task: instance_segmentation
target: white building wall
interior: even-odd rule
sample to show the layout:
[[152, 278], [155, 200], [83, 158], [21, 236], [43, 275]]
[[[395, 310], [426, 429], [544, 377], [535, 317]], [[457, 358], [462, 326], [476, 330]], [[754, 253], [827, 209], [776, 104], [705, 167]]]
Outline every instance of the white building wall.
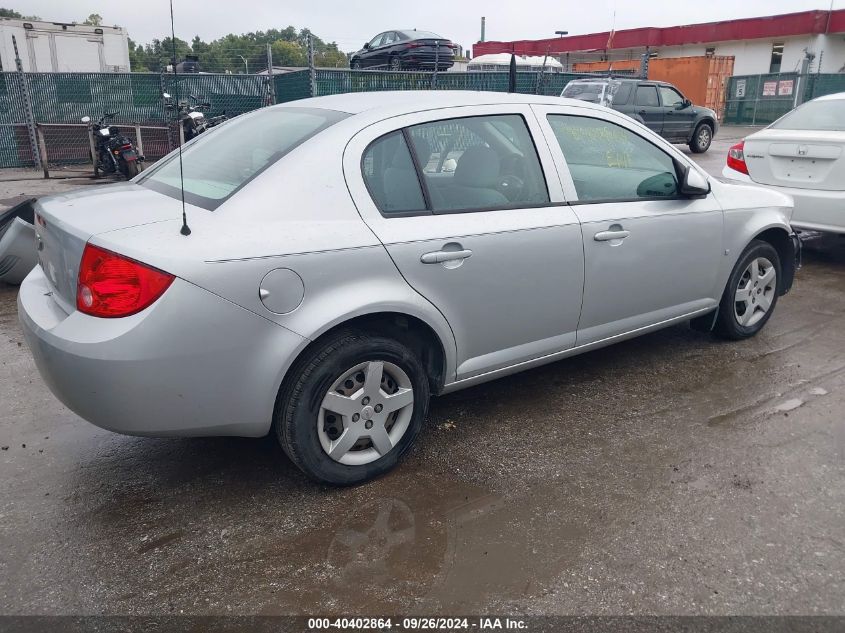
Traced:
[[[798, 37], [762, 40], [734, 41], [658, 48], [654, 50], [660, 58], [667, 58], [705, 55], [708, 48], [715, 48], [714, 54], [718, 56], [734, 56], [734, 75], [752, 75], [769, 73], [773, 43], [784, 43], [781, 72], [800, 72], [806, 49], [816, 55], [810, 67], [811, 72], [820, 72], [831, 73], [840, 72], [845, 64], [845, 33], [831, 35], [810, 35]], [[615, 49], [610, 52], [611, 60], [639, 59], [645, 49]], [[598, 52], [588, 53], [570, 53], [570, 63], [601, 60], [603, 53]]]

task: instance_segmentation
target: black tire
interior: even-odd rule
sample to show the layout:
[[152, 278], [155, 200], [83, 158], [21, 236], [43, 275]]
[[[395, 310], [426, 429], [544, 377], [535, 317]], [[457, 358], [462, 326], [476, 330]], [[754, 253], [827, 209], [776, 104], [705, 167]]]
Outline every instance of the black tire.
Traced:
[[137, 161], [132, 161], [130, 162], [124, 162], [122, 171], [127, 180], [131, 180], [133, 178], [138, 175], [139, 171]]
[[703, 153], [707, 151], [712, 144], [713, 134], [713, 126], [706, 122], [701, 122], [696, 128], [689, 145], [690, 150], [694, 153]]
[[394, 71], [402, 71], [402, 63], [400, 58], [396, 55], [392, 55], [389, 60], [389, 70]]
[[[721, 337], [733, 340], [741, 340], [756, 335], [765, 325], [774, 312], [780, 294], [782, 269], [780, 259], [777, 251], [770, 243], [758, 240], [753, 240], [740, 257], [732, 272], [725, 289], [719, 307], [719, 312], [716, 322], [714, 332]], [[752, 261], [762, 257], [768, 259], [773, 265], [776, 277], [774, 295], [767, 313], [757, 322], [749, 326], [742, 325], [737, 318], [735, 307], [736, 303], [735, 297], [740, 283], [746, 270]]]
[[358, 59], [352, 61], [349, 67], [353, 70], [360, 70], [361, 68], [361, 63]]
[[[304, 354], [293, 366], [281, 388], [274, 415], [273, 427], [282, 448], [295, 465], [311, 478], [319, 482], [340, 486], [354, 485], [379, 476], [392, 469], [413, 444], [419, 433], [428, 411], [430, 392], [428, 379], [424, 368], [414, 353], [404, 344], [389, 338], [351, 331], [342, 331], [329, 337]], [[351, 466], [335, 461], [323, 449], [317, 432], [317, 422], [323, 398], [335, 381], [351, 368], [362, 362], [380, 360], [390, 362], [402, 369], [410, 379], [414, 394], [413, 411], [407, 430], [394, 447], [376, 460], [366, 464]]]

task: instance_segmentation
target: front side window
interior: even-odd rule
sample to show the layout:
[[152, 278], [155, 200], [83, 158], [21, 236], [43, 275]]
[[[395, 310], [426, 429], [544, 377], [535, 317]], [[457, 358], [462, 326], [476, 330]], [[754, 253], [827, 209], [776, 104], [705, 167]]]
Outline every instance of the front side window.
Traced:
[[636, 105], [645, 106], [659, 106], [657, 87], [653, 86], [647, 85], [642, 85], [637, 87], [635, 103]]
[[[417, 125], [385, 135], [369, 145], [362, 158], [363, 175], [373, 200], [384, 215], [393, 215], [415, 211], [462, 212], [534, 206], [548, 203], [549, 196], [537, 153], [524, 120], [520, 115], [498, 115], [451, 119]], [[411, 156], [406, 139], [410, 142]]]
[[676, 108], [685, 103], [685, 99], [678, 91], [673, 88], [665, 86], [661, 86], [660, 91], [662, 102], [665, 107], [672, 107]]
[[200, 207], [213, 210], [251, 180], [283, 156], [314, 135], [349, 115], [337, 111], [314, 108], [294, 108], [263, 109], [234, 119], [200, 136], [182, 149], [181, 172], [178, 153], [173, 153], [146, 171], [139, 180], [140, 184], [174, 198], [180, 198], [183, 182], [186, 201]]
[[547, 117], [565, 158], [575, 186], [579, 201], [629, 201], [639, 199], [669, 198], [678, 196], [679, 187], [674, 161], [668, 154], [628, 129], [605, 120], [580, 116], [552, 114]]
[[376, 47], [380, 46], [383, 39], [386, 34], [384, 33], [380, 33], [380, 34], [376, 36], [371, 40], [369, 44], [370, 48], [376, 48]]

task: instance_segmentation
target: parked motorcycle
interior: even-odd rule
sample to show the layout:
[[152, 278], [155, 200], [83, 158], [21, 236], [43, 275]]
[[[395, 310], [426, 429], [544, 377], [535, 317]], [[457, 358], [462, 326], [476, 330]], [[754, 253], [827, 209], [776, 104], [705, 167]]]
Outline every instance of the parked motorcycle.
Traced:
[[221, 115], [207, 118], [203, 112], [211, 109], [211, 104], [192, 94], [188, 96], [190, 100], [181, 100], [175, 104], [171, 102], [171, 96], [167, 93], [162, 93], [165, 100], [165, 107], [178, 113], [180, 125], [182, 130], [183, 140], [186, 142], [211, 128], [229, 119], [224, 111]]
[[[93, 123], [91, 127], [95, 142], [95, 177], [105, 174], [109, 175], [119, 173], [129, 180], [138, 174], [140, 170], [140, 163], [143, 159], [136, 150], [130, 138], [123, 134], [118, 127], [108, 124], [107, 121], [115, 116], [116, 112], [105, 113], [97, 122]], [[90, 123], [92, 118], [86, 116], [81, 119], [83, 123]]]

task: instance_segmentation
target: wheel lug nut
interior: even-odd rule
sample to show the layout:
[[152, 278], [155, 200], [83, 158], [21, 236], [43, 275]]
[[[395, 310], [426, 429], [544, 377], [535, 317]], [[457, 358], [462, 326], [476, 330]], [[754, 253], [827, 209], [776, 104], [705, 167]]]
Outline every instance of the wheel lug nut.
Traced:
[[367, 429], [371, 429], [373, 425], [373, 422], [369, 420], [365, 423], [365, 428]]
[[362, 404], [364, 405], [368, 405], [370, 401], [370, 398], [365, 396], [362, 400]]
[[379, 404], [376, 404], [374, 408], [375, 412], [379, 413], [380, 412], [383, 410], [383, 405]]
[[358, 413], [354, 413], [356, 414], [353, 414], [352, 419], [353, 422], [357, 422], [360, 418], [360, 416]]

